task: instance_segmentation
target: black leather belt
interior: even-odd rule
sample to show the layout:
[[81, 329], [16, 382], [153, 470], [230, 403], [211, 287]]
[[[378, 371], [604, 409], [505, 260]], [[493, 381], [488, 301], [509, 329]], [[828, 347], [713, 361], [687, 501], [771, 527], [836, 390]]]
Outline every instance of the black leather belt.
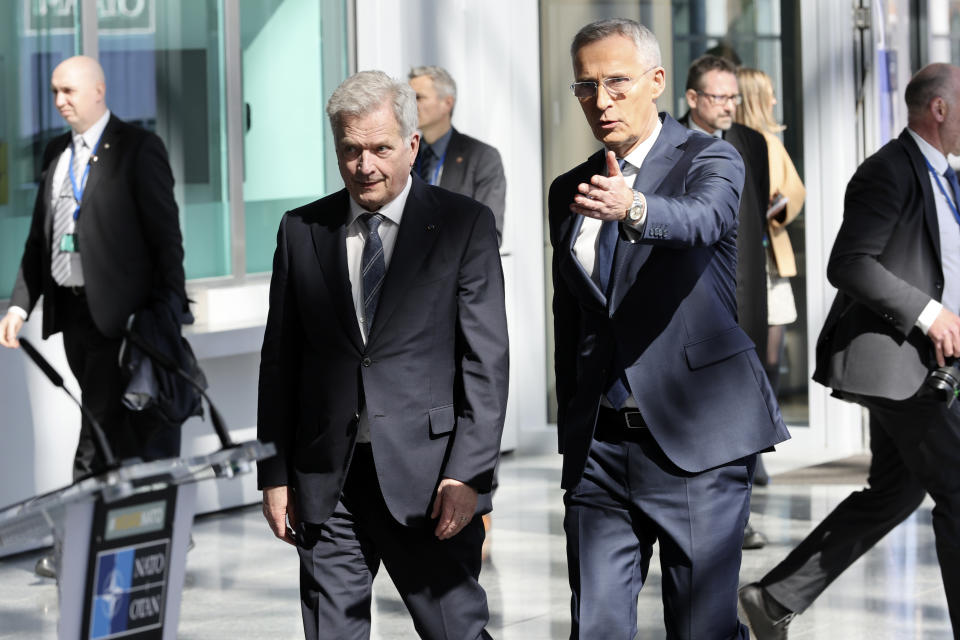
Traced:
[[629, 408], [617, 410], [609, 407], [600, 406], [597, 420], [598, 426], [602, 424], [609, 427], [617, 428], [621, 428], [632, 431], [649, 429], [648, 428], [639, 410]]
[[69, 293], [75, 296], [80, 297], [85, 296], [85, 291], [83, 286], [62, 286], [58, 285], [58, 288], [65, 293]]

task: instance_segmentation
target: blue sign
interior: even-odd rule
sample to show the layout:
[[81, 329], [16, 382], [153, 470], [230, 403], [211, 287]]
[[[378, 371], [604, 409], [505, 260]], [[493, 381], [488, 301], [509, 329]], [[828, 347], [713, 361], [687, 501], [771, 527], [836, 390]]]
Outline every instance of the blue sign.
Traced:
[[163, 620], [170, 538], [141, 544], [105, 550], [97, 554], [95, 563], [94, 592], [90, 601], [90, 640], [103, 640], [128, 636], [161, 627]]

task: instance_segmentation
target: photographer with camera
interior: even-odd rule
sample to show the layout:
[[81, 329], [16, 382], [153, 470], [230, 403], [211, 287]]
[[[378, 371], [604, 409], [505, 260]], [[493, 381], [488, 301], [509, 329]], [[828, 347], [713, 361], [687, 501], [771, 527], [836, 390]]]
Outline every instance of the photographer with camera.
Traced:
[[818, 341], [814, 380], [835, 390], [833, 394], [869, 409], [872, 460], [866, 489], [851, 494], [780, 563], [759, 581], [741, 588], [740, 601], [756, 638], [785, 638], [792, 617], [806, 609], [835, 578], [919, 506], [928, 492], [936, 502], [933, 518], [937, 552], [954, 634], [960, 633], [960, 403], [952, 403], [957, 370], [950, 372], [948, 362], [960, 354], [960, 213], [960, 186], [945, 154], [960, 154], [960, 67], [932, 63], [915, 74], [907, 86], [908, 128], [863, 163], [847, 186], [843, 221], [828, 263], [827, 276], [838, 292]]

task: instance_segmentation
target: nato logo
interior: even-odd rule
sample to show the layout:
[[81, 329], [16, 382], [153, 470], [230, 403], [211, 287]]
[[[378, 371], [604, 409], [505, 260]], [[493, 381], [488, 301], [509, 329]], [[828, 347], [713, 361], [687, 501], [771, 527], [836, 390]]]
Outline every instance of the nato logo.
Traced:
[[97, 555], [93, 598], [91, 604], [90, 640], [104, 640], [121, 637], [134, 637], [137, 633], [160, 627], [163, 621], [164, 600], [168, 555], [168, 540], [108, 550]]

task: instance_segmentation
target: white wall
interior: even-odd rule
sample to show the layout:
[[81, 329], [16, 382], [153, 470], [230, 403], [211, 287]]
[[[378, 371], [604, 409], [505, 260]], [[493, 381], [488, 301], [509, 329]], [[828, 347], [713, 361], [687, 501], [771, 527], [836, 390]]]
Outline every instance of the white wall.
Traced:
[[444, 67], [453, 75], [459, 88], [453, 123], [459, 129], [496, 147], [502, 156], [507, 179], [507, 197], [503, 249], [508, 276], [507, 299], [511, 345], [511, 399], [504, 441], [508, 447], [514, 438], [521, 449], [528, 437], [539, 438], [546, 427], [546, 348], [543, 252], [544, 243], [541, 157], [539, 17], [537, 3], [500, 0], [356, 0], [357, 70], [380, 69], [394, 77], [405, 78], [412, 66], [433, 63]]

